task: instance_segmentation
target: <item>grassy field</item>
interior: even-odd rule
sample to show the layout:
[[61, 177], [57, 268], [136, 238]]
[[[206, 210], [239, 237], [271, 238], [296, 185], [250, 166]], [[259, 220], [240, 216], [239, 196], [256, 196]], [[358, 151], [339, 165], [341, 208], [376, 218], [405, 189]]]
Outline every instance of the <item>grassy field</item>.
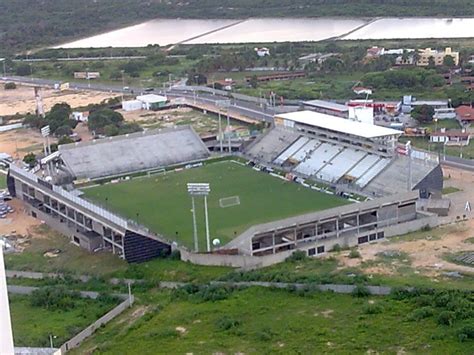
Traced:
[[6, 184], [6, 175], [0, 172], [0, 189], [5, 189], [7, 187]]
[[[92, 254], [70, 243], [69, 239], [54, 232], [48, 228], [41, 226], [34, 231], [35, 237], [31, 238], [22, 253], [13, 253], [5, 255], [6, 268], [10, 270], [17, 270], [43, 272], [57, 272], [80, 275], [84, 274], [102, 278], [112, 277], [185, 282], [208, 282], [230, 272], [231, 268], [194, 265], [177, 260], [163, 259], [159, 258], [145, 263], [131, 265], [108, 252]], [[56, 257], [52, 258], [44, 255], [46, 251], [54, 249], [62, 250]]]
[[467, 159], [474, 159], [474, 140], [470, 140], [469, 145], [465, 146], [446, 146], [445, 149], [443, 143], [430, 143], [429, 138], [421, 137], [402, 137], [399, 142], [406, 143], [409, 139], [413, 146], [422, 149], [433, 152], [438, 152], [442, 155], [444, 154], [452, 156], [461, 157], [462, 152], [462, 158]]
[[49, 347], [49, 333], [57, 337], [54, 341], [54, 345], [59, 347], [60, 345], [111, 309], [113, 305], [108, 304], [93, 300], [81, 298], [74, 300], [74, 308], [67, 310], [52, 310], [31, 305], [31, 296], [19, 295], [14, 295], [10, 294], [9, 298], [14, 337], [15, 346]]
[[[85, 197], [101, 203], [123, 215], [136, 220], [153, 230], [162, 233], [170, 239], [175, 239], [192, 248], [193, 242], [191, 200], [187, 193], [186, 182], [209, 182], [211, 189], [208, 201], [211, 238], [220, 238], [222, 243], [226, 243], [249, 227], [256, 224], [296, 215], [306, 212], [320, 210], [342, 205], [348, 202], [337, 197], [307, 189], [297, 184], [280, 180], [271, 176], [231, 162], [221, 162], [194, 169], [147, 178], [136, 179], [116, 184], [110, 184], [84, 189]], [[205, 233], [203, 199], [197, 197], [196, 204], [198, 231], [201, 249], [205, 246], [204, 237]], [[220, 208], [219, 199], [239, 195], [240, 204], [232, 207]]]
[[138, 321], [132, 314], [140, 313], [138, 309], [134, 310], [103, 328], [91, 339], [87, 340], [75, 353], [86, 353], [93, 349], [99, 354], [153, 354], [157, 353], [178, 354], [192, 353], [197, 354], [271, 354], [317, 354], [326, 353], [349, 354], [378, 353], [409, 353], [468, 354], [472, 349], [472, 341], [459, 342], [457, 334], [463, 321], [458, 321], [451, 326], [438, 325], [436, 317], [440, 310], [436, 308], [433, 315], [414, 320], [412, 316], [417, 307], [414, 300], [398, 300], [388, 297], [356, 298], [352, 296], [329, 293], [307, 293], [303, 295], [281, 290], [252, 288], [234, 292], [218, 301], [204, 301], [190, 297], [186, 299], [162, 296], [147, 308], [140, 308], [147, 313]]

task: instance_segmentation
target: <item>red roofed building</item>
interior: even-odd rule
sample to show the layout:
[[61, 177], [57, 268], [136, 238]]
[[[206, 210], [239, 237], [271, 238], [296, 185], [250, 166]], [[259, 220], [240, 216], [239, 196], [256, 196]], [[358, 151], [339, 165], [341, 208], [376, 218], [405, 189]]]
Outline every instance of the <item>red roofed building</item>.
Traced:
[[466, 105], [463, 105], [456, 108], [456, 113], [458, 121], [462, 123], [463, 124], [471, 124], [474, 120], [474, 108], [470, 106]]

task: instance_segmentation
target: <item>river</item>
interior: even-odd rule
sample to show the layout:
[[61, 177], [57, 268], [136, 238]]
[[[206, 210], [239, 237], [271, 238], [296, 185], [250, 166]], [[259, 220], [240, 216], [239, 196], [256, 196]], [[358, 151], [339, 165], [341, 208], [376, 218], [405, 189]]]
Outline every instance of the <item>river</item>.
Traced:
[[458, 18], [452, 19], [430, 18], [385, 18], [368, 21], [361, 19], [299, 18], [267, 18], [263, 19], [234, 20], [220, 19], [199, 20], [187, 19], [159, 19], [82, 39], [58, 46], [64, 48], [115, 47], [143, 47], [153, 43], [162, 46], [180, 43], [200, 44], [209, 43], [250, 43], [300, 41], [318, 41], [330, 38], [347, 39], [396, 39], [423, 38], [459, 38], [474, 37], [474, 18]]

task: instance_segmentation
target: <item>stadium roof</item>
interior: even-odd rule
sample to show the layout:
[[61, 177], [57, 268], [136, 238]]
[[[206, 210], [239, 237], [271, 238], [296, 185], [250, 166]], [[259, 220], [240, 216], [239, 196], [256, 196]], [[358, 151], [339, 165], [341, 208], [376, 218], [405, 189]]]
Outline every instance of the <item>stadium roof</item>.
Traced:
[[311, 100], [309, 101], [304, 101], [302, 102], [304, 105], [316, 107], [334, 111], [341, 112], [348, 112], [349, 108], [345, 105], [340, 104], [328, 101], [318, 100]]
[[296, 112], [274, 115], [276, 117], [300, 123], [325, 129], [350, 135], [359, 136], [365, 138], [372, 138], [396, 135], [402, 135], [401, 131], [374, 125], [354, 121], [334, 116], [312, 111], [300, 111]]
[[87, 142], [74, 143], [60, 146], [61, 159], [74, 177], [79, 179], [86, 178], [92, 179], [123, 174], [174, 165], [204, 159], [209, 156], [209, 151], [199, 137], [190, 126], [181, 126], [176, 128], [150, 130], [126, 135], [113, 137]]

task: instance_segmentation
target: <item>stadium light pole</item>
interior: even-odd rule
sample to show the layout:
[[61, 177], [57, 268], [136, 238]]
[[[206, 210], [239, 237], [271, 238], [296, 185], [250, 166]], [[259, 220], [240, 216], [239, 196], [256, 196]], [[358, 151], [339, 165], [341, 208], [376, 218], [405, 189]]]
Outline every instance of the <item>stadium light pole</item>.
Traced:
[[191, 195], [193, 208], [193, 214], [194, 234], [194, 238], [195, 250], [198, 251], [197, 246], [198, 246], [197, 237], [197, 231], [195, 219], [196, 218], [195, 214], [195, 210], [194, 197], [197, 196], [204, 196], [205, 219], [206, 229], [206, 235], [207, 251], [209, 252], [211, 251], [210, 244], [209, 225], [208, 212], [207, 201], [207, 197], [210, 192], [210, 187], [209, 183], [188, 183], [187, 185], [188, 193]]
[[199, 250], [198, 242], [197, 229], [196, 215], [195, 206], [195, 202], [194, 195], [191, 195], [192, 202], [192, 206], [193, 224], [193, 230], [194, 244], [194, 248], [195, 252], [198, 252]]

